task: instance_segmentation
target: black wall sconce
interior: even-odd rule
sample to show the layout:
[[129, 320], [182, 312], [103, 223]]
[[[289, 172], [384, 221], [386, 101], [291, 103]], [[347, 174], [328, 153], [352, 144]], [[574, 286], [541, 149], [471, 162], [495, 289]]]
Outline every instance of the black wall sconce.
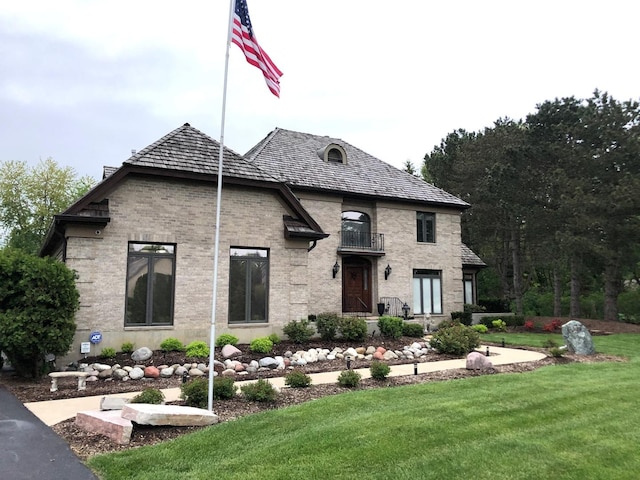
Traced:
[[384, 271], [384, 277], [386, 281], [392, 272], [392, 269], [389, 264], [388, 264]]
[[405, 302], [402, 307], [402, 310], [404, 315], [404, 319], [407, 320], [408, 318], [408, 314], [410, 310], [410, 309], [409, 305]]
[[337, 261], [336, 262], [333, 267], [332, 274], [333, 272], [333, 277], [334, 279], [339, 271], [340, 267], [340, 266]]

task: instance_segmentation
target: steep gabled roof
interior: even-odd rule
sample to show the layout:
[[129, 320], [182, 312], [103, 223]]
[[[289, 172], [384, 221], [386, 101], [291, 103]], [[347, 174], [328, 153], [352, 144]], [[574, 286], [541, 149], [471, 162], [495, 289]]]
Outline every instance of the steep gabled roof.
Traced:
[[[296, 189], [342, 193], [360, 196], [397, 200], [421, 202], [464, 209], [469, 207], [468, 203], [410, 174], [396, 168], [339, 139], [325, 136], [320, 136], [277, 128], [245, 154], [246, 158], [255, 165]], [[345, 164], [324, 161], [318, 153], [332, 144], [338, 145], [343, 148], [347, 156]]]
[[[123, 180], [131, 175], [178, 178], [217, 183], [220, 143], [186, 123], [125, 160], [120, 168], [106, 167], [103, 174], [103, 180], [61, 214], [55, 216], [40, 251], [43, 256], [52, 253], [62, 237], [62, 233], [68, 224], [79, 223], [105, 225], [110, 222], [107, 199], [110, 194]], [[287, 185], [248, 161], [243, 157], [225, 146], [223, 154], [223, 183], [249, 187], [263, 188], [275, 192], [296, 216], [290, 221], [283, 219], [285, 234], [290, 237], [318, 240], [328, 236], [306, 210]]]
[[[220, 146], [219, 142], [213, 139], [199, 130], [186, 123], [184, 125], [174, 130], [130, 157], [123, 164], [202, 174], [217, 175]], [[227, 177], [270, 182], [277, 182], [277, 179], [248, 162], [242, 156], [225, 146], [223, 153], [223, 176]]]

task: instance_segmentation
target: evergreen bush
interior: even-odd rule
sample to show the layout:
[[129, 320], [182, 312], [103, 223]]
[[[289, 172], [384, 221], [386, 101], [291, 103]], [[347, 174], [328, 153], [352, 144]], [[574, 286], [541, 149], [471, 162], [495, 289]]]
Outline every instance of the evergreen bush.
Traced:
[[378, 361], [373, 361], [370, 366], [371, 377], [377, 380], [384, 380], [389, 374], [391, 370], [388, 364]]
[[121, 346], [121, 352], [126, 353], [132, 353], [134, 350], [134, 344], [131, 342], [130, 342], [126, 341], [128, 342], [123, 342]]
[[250, 401], [263, 402], [272, 402], [276, 400], [278, 392], [268, 380], [260, 379], [255, 382], [244, 385], [241, 387], [241, 391], [246, 399]]
[[465, 355], [472, 351], [480, 345], [480, 334], [470, 327], [458, 324], [445, 328], [440, 328], [433, 336], [430, 343], [432, 347], [442, 354], [449, 354], [459, 356]]
[[363, 341], [366, 337], [367, 329], [367, 325], [365, 320], [361, 318], [351, 317], [341, 317], [338, 326], [342, 338], [346, 341]]
[[405, 322], [402, 318], [390, 316], [381, 316], [377, 323], [381, 336], [394, 339], [399, 339], [403, 334], [403, 326]]
[[284, 326], [283, 331], [291, 341], [298, 344], [307, 343], [311, 338], [315, 332], [313, 328], [309, 326], [309, 320], [303, 319], [299, 321], [294, 320], [290, 322]]
[[403, 322], [403, 336], [411, 337], [415, 338], [419, 338], [424, 336], [424, 328], [421, 324], [417, 323], [411, 323]]
[[339, 321], [339, 317], [336, 313], [330, 312], [321, 313], [316, 316], [316, 328], [318, 333], [322, 339], [327, 341], [331, 341], [335, 339], [337, 335]]
[[155, 404], [159, 405], [164, 402], [165, 398], [164, 394], [160, 390], [153, 388], [145, 388], [142, 392], [135, 396], [130, 400], [130, 403]]
[[361, 379], [361, 375], [357, 372], [353, 370], [344, 370], [339, 374], [338, 379], [338, 384], [343, 387], [352, 388], [357, 387], [360, 383]]
[[39, 258], [14, 249], [6, 248], [0, 250], [0, 351], [3, 351], [19, 376], [35, 378], [45, 373], [47, 366], [45, 358], [48, 354], [62, 356], [67, 354], [72, 344], [76, 328], [74, 317], [79, 305], [79, 294], [75, 285], [74, 272], [62, 263], [52, 258]]
[[285, 385], [294, 388], [303, 388], [311, 386], [312, 381], [311, 377], [303, 372], [299, 370], [293, 370], [285, 376]]

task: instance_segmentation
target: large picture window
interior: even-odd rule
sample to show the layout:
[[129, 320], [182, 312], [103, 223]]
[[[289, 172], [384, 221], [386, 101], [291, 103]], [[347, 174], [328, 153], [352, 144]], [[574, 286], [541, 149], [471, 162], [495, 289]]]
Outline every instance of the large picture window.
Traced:
[[267, 249], [245, 248], [230, 248], [229, 302], [229, 323], [260, 323], [268, 321], [268, 288], [269, 266], [269, 253]]
[[152, 325], [173, 325], [173, 313], [175, 286], [175, 245], [151, 243], [137, 243], [131, 242], [128, 246], [128, 251], [125, 320], [125, 326]]
[[413, 276], [413, 312], [416, 314], [442, 314], [442, 289], [441, 272], [436, 270], [431, 270], [415, 269]]
[[417, 212], [417, 241], [423, 243], [435, 243], [435, 214], [426, 212]]

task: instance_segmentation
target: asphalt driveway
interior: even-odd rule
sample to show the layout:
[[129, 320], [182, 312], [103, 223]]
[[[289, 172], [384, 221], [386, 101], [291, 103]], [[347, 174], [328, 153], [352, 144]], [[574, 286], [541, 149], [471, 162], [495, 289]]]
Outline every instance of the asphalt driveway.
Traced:
[[8, 480], [36, 479], [41, 480], [97, 480], [96, 476], [79, 459], [70, 449], [66, 443], [10, 393], [4, 387], [0, 386], [0, 478]]

